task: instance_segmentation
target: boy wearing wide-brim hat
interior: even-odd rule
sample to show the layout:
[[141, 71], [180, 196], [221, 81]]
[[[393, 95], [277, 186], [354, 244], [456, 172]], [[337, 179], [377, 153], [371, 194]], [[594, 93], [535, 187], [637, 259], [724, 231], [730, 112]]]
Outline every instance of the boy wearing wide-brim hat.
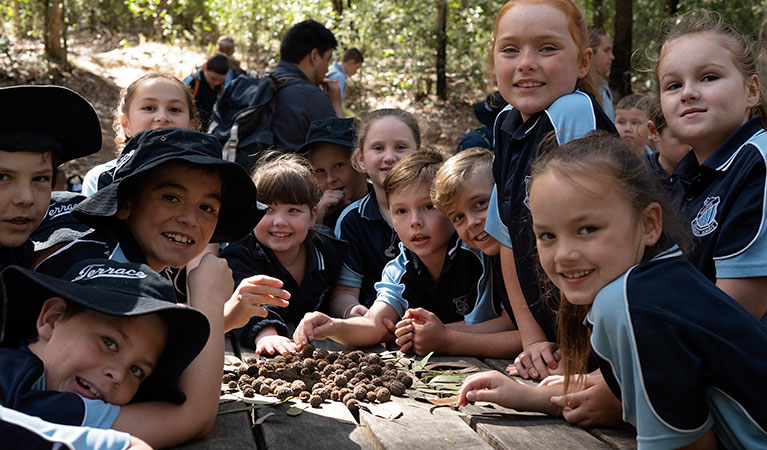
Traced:
[[[6, 268], [1, 275], [7, 294], [0, 353], [0, 400], [3, 406], [59, 424], [111, 428], [131, 433], [156, 446], [174, 445], [205, 433], [215, 416], [219, 389], [222, 345], [215, 337], [222, 327], [221, 298], [215, 297], [216, 288], [206, 291], [211, 297], [200, 303], [200, 310], [176, 304], [173, 286], [148, 266], [107, 260], [88, 260], [77, 264], [61, 279], [16, 267]], [[196, 283], [199, 276], [193, 273], [189, 283]]]
[[99, 120], [92, 106], [77, 93], [66, 88], [55, 86], [16, 86], [0, 88], [0, 148], [0, 171], [3, 175], [3, 188], [0, 192], [0, 268], [13, 264], [27, 266], [32, 257], [32, 244], [28, 238], [43, 218], [49, 203], [58, 165], [67, 161], [98, 152], [102, 142]]

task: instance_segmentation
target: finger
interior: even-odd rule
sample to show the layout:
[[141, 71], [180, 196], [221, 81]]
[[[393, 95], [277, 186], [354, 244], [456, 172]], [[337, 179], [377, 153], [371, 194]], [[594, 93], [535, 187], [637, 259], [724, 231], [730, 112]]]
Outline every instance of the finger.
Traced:
[[560, 349], [557, 349], [553, 354], [553, 355], [557, 362], [561, 360], [562, 356], [562, 353]]
[[505, 370], [508, 375], [513, 376], [520, 376], [515, 365], [512, 363], [507, 366]]
[[282, 288], [283, 283], [280, 279], [272, 277], [267, 275], [259, 274], [244, 279], [243, 281], [251, 285], [261, 285], [272, 286], [278, 288]]
[[551, 386], [560, 385], [564, 383], [564, 377], [560, 375], [551, 375], [546, 377], [537, 385], [540, 386]]
[[546, 377], [550, 375], [547, 367], [545, 361], [541, 358], [537, 358], [539, 359], [534, 359], [533, 363], [533, 367], [528, 369], [528, 373], [533, 377], [537, 379], [541, 379]]
[[413, 334], [414, 328], [411, 324], [407, 324], [396, 328], [394, 332], [395, 336], [399, 337], [407, 334], [409, 333]]
[[[384, 326], [390, 333], [394, 333], [396, 329], [397, 325], [390, 319], [387, 317], [382, 318], [382, 322]], [[352, 315], [350, 315], [350, 317], [355, 317]]]
[[541, 350], [541, 357], [543, 360], [546, 368], [556, 369], [558, 364], [556, 359], [554, 357], [550, 346], [544, 346]]
[[410, 353], [412, 352], [413, 342], [412, 340], [408, 340], [403, 344], [401, 346], [398, 342], [398, 345], [400, 345], [400, 350], [403, 353]]
[[406, 334], [398, 337], [395, 341], [396, 345], [402, 346], [406, 343], [410, 341], [412, 341], [413, 333], [408, 333]]
[[532, 365], [531, 361], [528, 356], [524, 358], [520, 355], [515, 361], [514, 364], [517, 370], [518, 376], [523, 377], [521, 378], [527, 379], [531, 376], [528, 371], [527, 367]]

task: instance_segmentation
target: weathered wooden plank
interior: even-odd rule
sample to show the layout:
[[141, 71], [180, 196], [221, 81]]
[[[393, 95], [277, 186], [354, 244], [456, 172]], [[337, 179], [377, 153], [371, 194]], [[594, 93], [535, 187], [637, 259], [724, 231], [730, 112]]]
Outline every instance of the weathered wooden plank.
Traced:
[[501, 359], [487, 358], [483, 358], [482, 361], [489, 367], [499, 371], [505, 373], [505, 369], [509, 364], [513, 363], [513, 360]]
[[[257, 448], [252, 428], [252, 421], [250, 412], [236, 412], [238, 413], [220, 414], [217, 416], [211, 433], [203, 439], [193, 441], [173, 448], [177, 450], [194, 450], [245, 449], [252, 450]], [[230, 402], [219, 405], [219, 411], [225, 411], [245, 407], [246, 405], [240, 402]]]
[[594, 428], [587, 431], [613, 448], [623, 450], [633, 450], [637, 448], [636, 435], [636, 429], [629, 424], [624, 423], [615, 427], [609, 428]]
[[291, 450], [301, 448], [308, 448], [321, 450], [368, 449], [373, 448], [350, 411], [340, 402], [325, 401], [319, 408], [313, 408], [296, 400], [296, 405], [307, 408], [298, 416], [287, 416], [288, 405], [282, 405], [275, 407], [256, 410], [256, 417], [263, 417], [271, 412], [276, 415], [267, 417], [264, 422], [256, 427], [263, 441], [263, 448], [270, 450]]

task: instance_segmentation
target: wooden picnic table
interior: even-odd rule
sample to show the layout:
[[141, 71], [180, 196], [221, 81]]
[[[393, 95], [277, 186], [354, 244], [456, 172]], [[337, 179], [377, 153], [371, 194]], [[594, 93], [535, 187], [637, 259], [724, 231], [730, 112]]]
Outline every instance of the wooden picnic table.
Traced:
[[[298, 416], [288, 416], [286, 404], [272, 407], [218, 415], [212, 432], [204, 439], [191, 442], [176, 448], [186, 450], [241, 449], [279, 450], [286, 449], [330, 449], [334, 450], [355, 449], [530, 449], [636, 449], [635, 430], [626, 424], [613, 428], [585, 429], [568, 424], [564, 419], [551, 417], [537, 413], [520, 412], [493, 405], [472, 405], [460, 409], [463, 416], [448, 408], [433, 408], [414, 399], [424, 394], [409, 388], [406, 397], [391, 397], [403, 412], [399, 418], [391, 420], [379, 417], [361, 409], [358, 419], [340, 402], [326, 401], [318, 408], [308, 408]], [[484, 370], [503, 370], [510, 361], [478, 358], [434, 355], [428, 362], [466, 363]], [[235, 343], [227, 342], [228, 352], [244, 360], [256, 356], [251, 352], [241, 351]], [[330, 350], [343, 350], [347, 348], [328, 340], [314, 341], [315, 347]], [[248, 407], [245, 403], [235, 401], [220, 404], [219, 412]], [[382, 346], [362, 349], [367, 352], [387, 350]]]

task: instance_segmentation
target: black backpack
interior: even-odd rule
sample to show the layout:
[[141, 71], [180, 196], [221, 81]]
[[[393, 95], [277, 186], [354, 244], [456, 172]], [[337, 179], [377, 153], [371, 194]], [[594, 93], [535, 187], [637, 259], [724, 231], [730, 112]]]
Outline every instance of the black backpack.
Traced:
[[274, 136], [271, 128], [277, 91], [288, 85], [302, 81], [291, 77], [275, 78], [270, 72], [261, 77], [244, 74], [234, 79], [219, 97], [214, 106], [207, 132], [216, 137], [224, 148], [224, 159], [238, 162], [249, 172], [262, 153], [274, 145]]

